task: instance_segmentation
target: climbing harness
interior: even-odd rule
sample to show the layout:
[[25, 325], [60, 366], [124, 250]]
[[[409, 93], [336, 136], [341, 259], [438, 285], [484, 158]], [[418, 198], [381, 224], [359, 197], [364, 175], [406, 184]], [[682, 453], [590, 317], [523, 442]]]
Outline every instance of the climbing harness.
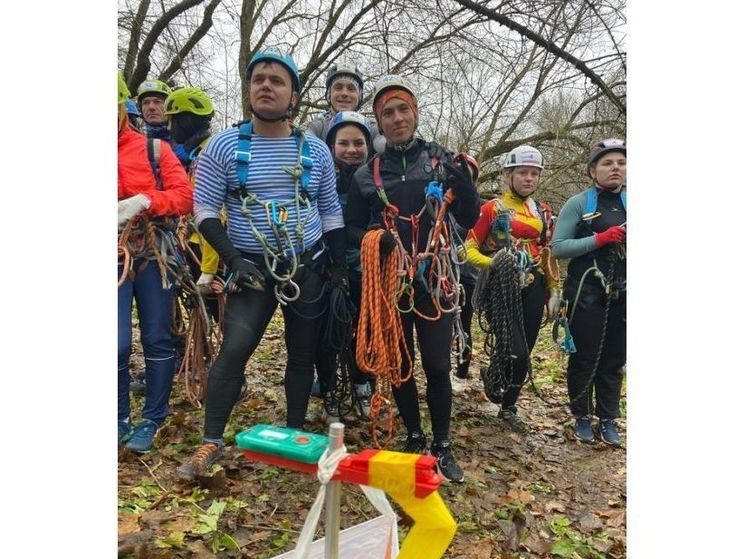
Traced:
[[[304, 235], [306, 225], [311, 216], [311, 199], [308, 192], [313, 164], [310, 148], [302, 131], [296, 128], [294, 132], [298, 148], [298, 158], [295, 166], [282, 168], [294, 179], [294, 199], [285, 201], [270, 200], [262, 201], [255, 194], [248, 192], [246, 185], [248, 181], [251, 159], [251, 137], [254, 132], [250, 121], [239, 124], [239, 135], [235, 154], [236, 172], [240, 186], [236, 193], [241, 203], [241, 212], [246, 218], [255, 237], [262, 247], [264, 260], [268, 273], [276, 282], [274, 289], [275, 296], [282, 306], [297, 300], [300, 295], [300, 288], [293, 278], [299, 267], [299, 256], [306, 251]], [[294, 206], [296, 220], [295, 239], [301, 243], [300, 250], [295, 246], [291, 235], [287, 228], [287, 223], [289, 216], [288, 206]], [[271, 228], [273, 238], [271, 242], [254, 224], [255, 215], [264, 217]], [[305, 219], [301, 221], [301, 204], [307, 209]]]
[[[373, 159], [373, 178], [377, 195], [383, 204], [382, 219], [384, 229], [390, 232], [395, 240], [395, 250], [399, 255], [397, 273], [400, 280], [396, 295], [396, 306], [402, 312], [412, 312], [425, 320], [436, 321], [444, 314], [455, 314], [459, 308], [460, 294], [460, 273], [458, 264], [464, 262], [464, 258], [459, 256], [458, 244], [453, 241], [453, 218], [447, 211], [456, 197], [449, 188], [444, 192], [444, 178], [439, 159], [432, 156], [427, 167], [434, 177], [427, 185], [425, 191], [425, 202], [419, 213], [408, 217], [400, 215], [399, 209], [388, 200], [380, 172], [381, 160], [379, 155]], [[426, 315], [417, 309], [414, 302], [415, 282], [419, 282], [430, 296], [435, 312], [433, 316]], [[426, 214], [433, 222], [423, 252], [419, 252], [419, 234], [421, 221]], [[409, 222], [411, 231], [411, 249], [405, 248], [398, 232], [399, 220]], [[460, 240], [456, 234], [455, 239]]]

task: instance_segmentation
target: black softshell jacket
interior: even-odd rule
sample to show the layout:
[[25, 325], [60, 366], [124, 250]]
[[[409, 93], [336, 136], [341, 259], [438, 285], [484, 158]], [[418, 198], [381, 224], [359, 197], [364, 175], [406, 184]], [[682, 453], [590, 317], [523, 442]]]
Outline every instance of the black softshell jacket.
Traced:
[[[437, 156], [442, 163], [452, 163], [452, 154], [437, 144], [427, 142], [418, 138], [412, 147], [403, 152], [387, 147], [381, 158], [381, 175], [386, 195], [390, 203], [398, 207], [400, 216], [407, 217], [420, 212], [425, 203], [425, 191], [428, 183], [435, 178], [431, 166], [431, 156]], [[381, 224], [381, 212], [384, 206], [377, 193], [373, 178], [373, 164], [372, 160], [355, 172], [350, 189], [344, 215], [349, 244], [357, 248], [361, 246], [362, 238], [370, 227]], [[469, 230], [478, 220], [480, 208], [480, 200], [475, 191], [472, 198], [462, 200], [456, 199], [449, 209], [459, 225]], [[421, 219], [419, 234], [418, 252], [424, 252], [428, 235], [433, 224], [432, 220], [426, 210]], [[411, 245], [411, 227], [409, 222], [397, 219], [398, 232], [405, 247], [409, 252]]]

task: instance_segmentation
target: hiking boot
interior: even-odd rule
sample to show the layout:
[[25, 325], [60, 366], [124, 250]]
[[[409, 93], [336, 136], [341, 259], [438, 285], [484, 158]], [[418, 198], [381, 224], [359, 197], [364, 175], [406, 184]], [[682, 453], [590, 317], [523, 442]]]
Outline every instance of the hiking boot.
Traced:
[[590, 416], [586, 415], [581, 417], [576, 418], [574, 429], [574, 434], [576, 439], [582, 442], [588, 443], [592, 443], [595, 439]]
[[415, 454], [424, 454], [426, 447], [426, 438], [423, 432], [414, 432], [408, 434], [406, 441], [399, 451], [401, 452]]
[[499, 410], [498, 417], [504, 420], [510, 428], [517, 432], [525, 434], [530, 430], [527, 424], [518, 417], [516, 407], [511, 407]]
[[619, 447], [621, 446], [621, 441], [615, 419], [600, 419], [599, 430], [600, 437], [603, 442], [612, 446]]
[[327, 392], [323, 394], [323, 415], [327, 422], [330, 423], [339, 422], [340, 418], [338, 401], [332, 392]]
[[453, 455], [450, 443], [447, 441], [431, 445], [430, 454], [437, 458], [436, 466], [439, 473], [447, 480], [453, 482], [463, 482], [464, 478], [464, 474], [462, 469], [457, 463]]
[[180, 479], [188, 481], [194, 480], [196, 476], [205, 476], [210, 468], [223, 454], [223, 445], [212, 443], [203, 443], [189, 460], [177, 468], [177, 474]]
[[469, 369], [471, 358], [471, 352], [468, 352], [464, 357], [463, 362], [458, 364], [456, 369], [455, 376], [458, 378], [463, 380], [469, 378]]
[[370, 384], [366, 382], [366, 383], [354, 385], [355, 397], [355, 409], [359, 418], [364, 419], [369, 419], [370, 415], [370, 406], [371, 388]]
[[321, 398], [322, 396], [320, 385], [318, 378], [316, 377], [313, 382], [312, 384], [310, 396], [314, 397]]
[[129, 387], [131, 392], [134, 394], [145, 394], [146, 390], [145, 379], [145, 371], [143, 370], [138, 374], [132, 375]]
[[126, 444], [126, 448], [136, 452], [142, 453], [147, 452], [152, 449], [154, 437], [159, 426], [156, 422], [148, 419], [143, 419], [132, 431]]
[[125, 420], [118, 420], [118, 438], [119, 444], [125, 443], [130, 437], [132, 433], [132, 424], [129, 418]]

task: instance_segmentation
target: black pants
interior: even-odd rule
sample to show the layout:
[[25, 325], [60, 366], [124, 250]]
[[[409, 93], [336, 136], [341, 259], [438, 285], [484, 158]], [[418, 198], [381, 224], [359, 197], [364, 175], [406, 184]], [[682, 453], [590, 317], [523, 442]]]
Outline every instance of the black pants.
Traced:
[[611, 299], [602, 352], [597, 370], [592, 379], [594, 365], [597, 358], [602, 335], [606, 295], [602, 295], [587, 305], [580, 301], [569, 325], [577, 351], [569, 356], [567, 377], [571, 411], [577, 417], [591, 414], [594, 390], [596, 401], [596, 415], [603, 419], [620, 417], [619, 405], [623, 378], [622, 368], [626, 361], [626, 296], [620, 299]]
[[[225, 308], [223, 340], [217, 357], [209, 372], [205, 403], [205, 439], [221, 439], [228, 419], [241, 392], [246, 364], [258, 345], [278, 304], [274, 294], [274, 281], [268, 281], [263, 292], [250, 290], [228, 295]], [[287, 426], [295, 428], [303, 428], [313, 377], [313, 362], [317, 340], [318, 318], [324, 304], [318, 296], [323, 285], [323, 278], [304, 265], [296, 273], [293, 279], [300, 287], [300, 299], [282, 308], [285, 325], [285, 341], [287, 352], [287, 360], [285, 374], [285, 389], [287, 404]]]
[[[426, 399], [430, 413], [434, 442], [449, 441], [450, 418], [452, 401], [450, 373], [450, 353], [453, 323], [453, 314], [443, 314], [438, 321], [428, 321], [417, 316], [412, 312], [401, 314], [403, 330], [406, 343], [413, 361], [415, 357], [413, 331], [416, 327], [421, 360], [426, 379]], [[399, 410], [408, 432], [421, 431], [421, 424], [416, 383], [414, 373], [407, 382], [403, 383], [399, 389], [394, 388], [393, 393]], [[418, 310], [429, 317], [436, 313], [429, 298], [422, 298], [416, 302]]]
[[[543, 274], [534, 272], [534, 281], [522, 289], [521, 294], [523, 311], [524, 333], [521, 332], [518, 320], [512, 320], [512, 351], [518, 357], [512, 361], [512, 376], [509, 386], [503, 396], [502, 405], [503, 409], [515, 407], [520, 391], [529, 371], [531, 352], [536, 342], [541, 324], [545, 299], [545, 279]], [[523, 340], [525, 333], [525, 346]]]

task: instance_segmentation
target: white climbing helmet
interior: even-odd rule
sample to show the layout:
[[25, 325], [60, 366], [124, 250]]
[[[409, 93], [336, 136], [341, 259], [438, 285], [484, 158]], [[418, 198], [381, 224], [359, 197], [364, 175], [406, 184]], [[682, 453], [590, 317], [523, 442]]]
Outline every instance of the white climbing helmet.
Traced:
[[506, 162], [503, 167], [505, 169], [522, 166], [526, 166], [535, 167], [540, 169], [544, 169], [544, 160], [542, 155], [537, 149], [527, 145], [520, 145], [512, 150], [508, 153]]

